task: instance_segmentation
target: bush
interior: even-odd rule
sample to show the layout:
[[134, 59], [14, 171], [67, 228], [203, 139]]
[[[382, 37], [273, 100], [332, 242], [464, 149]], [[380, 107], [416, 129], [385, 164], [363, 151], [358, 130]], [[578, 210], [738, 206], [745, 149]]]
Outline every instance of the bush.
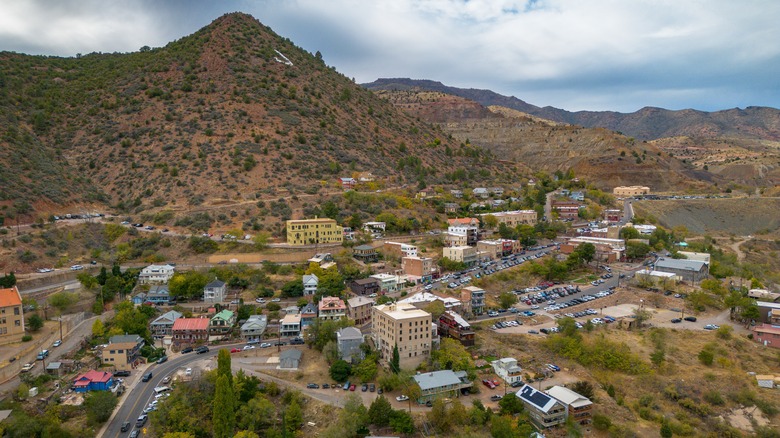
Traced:
[[713, 363], [714, 358], [714, 354], [711, 351], [707, 350], [701, 350], [699, 354], [698, 353], [698, 358], [701, 363], [707, 366], [711, 366]]
[[727, 340], [731, 338], [733, 330], [733, 327], [729, 325], [722, 325], [724, 326], [719, 327], [716, 332], [716, 336], [717, 336], [722, 339]]
[[719, 391], [711, 390], [704, 394], [704, 400], [709, 403], [713, 405], [720, 406], [725, 404], [725, 401]]
[[32, 335], [26, 334], [21, 338], [22, 342], [28, 342], [32, 340], [33, 339]]
[[599, 430], [608, 430], [612, 425], [610, 418], [604, 415], [599, 414], [595, 414], [592, 418], [593, 424], [594, 427]]

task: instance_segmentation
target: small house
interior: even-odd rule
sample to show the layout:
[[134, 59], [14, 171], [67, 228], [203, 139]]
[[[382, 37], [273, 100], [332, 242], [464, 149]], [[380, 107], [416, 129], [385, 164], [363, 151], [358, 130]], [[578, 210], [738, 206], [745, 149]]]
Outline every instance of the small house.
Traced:
[[111, 386], [113, 386], [113, 376], [111, 373], [100, 371], [91, 370], [82, 374], [81, 374], [75, 378], [73, 387], [75, 391], [81, 393], [89, 391], [105, 391], [110, 390]]
[[301, 360], [302, 354], [301, 350], [293, 349], [289, 349], [281, 352], [279, 356], [279, 369], [289, 369], [293, 370], [298, 369]]

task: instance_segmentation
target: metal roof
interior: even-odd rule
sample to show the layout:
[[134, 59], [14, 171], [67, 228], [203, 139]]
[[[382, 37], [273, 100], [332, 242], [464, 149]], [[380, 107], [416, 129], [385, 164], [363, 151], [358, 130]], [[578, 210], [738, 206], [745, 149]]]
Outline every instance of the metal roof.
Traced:
[[699, 271], [707, 264], [701, 261], [685, 259], [659, 258], [655, 264], [656, 270], [659, 268], [666, 268], [682, 270], [688, 270]]
[[535, 389], [527, 384], [525, 384], [516, 394], [519, 398], [541, 411], [546, 413], [558, 402], [550, 396], [542, 392]]
[[424, 391], [441, 387], [455, 385], [459, 385], [461, 382], [460, 378], [451, 370], [443, 370], [427, 373], [423, 373], [413, 376], [413, 378], [420, 387], [422, 391]]

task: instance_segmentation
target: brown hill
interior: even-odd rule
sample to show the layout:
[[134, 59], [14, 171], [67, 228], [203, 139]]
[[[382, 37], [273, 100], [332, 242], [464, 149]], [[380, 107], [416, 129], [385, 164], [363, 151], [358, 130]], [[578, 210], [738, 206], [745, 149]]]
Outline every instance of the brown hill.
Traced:
[[511, 96], [504, 96], [489, 90], [467, 89], [447, 86], [438, 82], [427, 80], [414, 80], [406, 78], [394, 78], [390, 79], [380, 79], [364, 86], [372, 90], [404, 90], [415, 89], [440, 92], [465, 98], [479, 103], [485, 106], [501, 106], [513, 109], [538, 117], [557, 122], [590, 127], [601, 127], [624, 133], [642, 140], [679, 136], [714, 138], [727, 137], [773, 140], [780, 140], [780, 110], [766, 107], [748, 107], [744, 109], [737, 108], [714, 112], [706, 112], [689, 109], [674, 111], [660, 108], [646, 107], [632, 113], [622, 113], [611, 111], [584, 111], [572, 112], [552, 107], [538, 107]]
[[388, 186], [420, 182], [444, 182], [456, 170], [480, 167], [495, 175], [487, 154], [479, 148], [463, 145], [389, 104], [324, 64], [319, 54], [311, 55], [251, 17], [238, 13], [225, 15], [194, 34], [155, 49], [143, 48], [137, 53], [90, 54], [73, 58], [42, 57], [0, 52], [0, 120], [4, 126], [0, 147], [0, 180], [3, 205], [28, 203], [43, 211], [50, 205], [108, 203], [128, 212], [164, 207], [176, 210], [297, 193], [317, 193], [337, 178], [368, 170]]
[[505, 162], [513, 162], [534, 171], [541, 170], [549, 172], [574, 170], [576, 174], [603, 188], [636, 184], [649, 185], [656, 191], [695, 189], [706, 190], [714, 183], [722, 182], [718, 177], [691, 164], [675, 159], [652, 144], [641, 142], [602, 128], [587, 128], [555, 123], [502, 107], [485, 108], [475, 102], [461, 97], [411, 88], [396, 91], [375, 90], [378, 95], [424, 120], [439, 124], [455, 138], [488, 148]]

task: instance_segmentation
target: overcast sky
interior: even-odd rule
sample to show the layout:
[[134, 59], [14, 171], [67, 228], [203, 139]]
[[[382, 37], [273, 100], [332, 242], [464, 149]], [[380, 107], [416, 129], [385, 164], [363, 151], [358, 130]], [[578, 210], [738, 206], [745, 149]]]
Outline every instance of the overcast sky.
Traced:
[[1, 0], [0, 5], [0, 50], [73, 57], [76, 53], [137, 51], [142, 45], [157, 47], [192, 33], [226, 12], [245, 11], [310, 52], [320, 51], [326, 63], [361, 83], [385, 77], [405, 77], [435, 80], [455, 87], [489, 89], [540, 106], [553, 106], [569, 110], [611, 110], [630, 112], [649, 105], [671, 109], [691, 108], [708, 111], [749, 106], [780, 107], [780, 0], [765, 0], [309, 0]]

